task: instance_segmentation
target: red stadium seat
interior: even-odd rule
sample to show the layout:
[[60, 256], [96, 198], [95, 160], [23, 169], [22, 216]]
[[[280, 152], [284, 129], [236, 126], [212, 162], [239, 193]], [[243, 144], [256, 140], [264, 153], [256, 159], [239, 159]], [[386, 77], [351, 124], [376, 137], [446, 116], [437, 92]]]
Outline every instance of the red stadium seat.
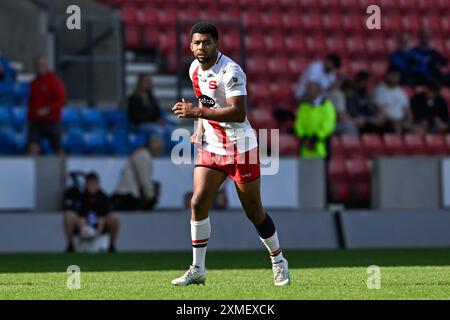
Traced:
[[383, 156], [386, 154], [383, 142], [381, 138], [378, 134], [363, 134], [361, 138], [362, 146], [364, 150], [365, 155], [370, 158], [378, 157]]
[[222, 39], [223, 49], [229, 55], [230, 55], [239, 51], [240, 47], [240, 37], [239, 33], [235, 32], [228, 32], [223, 35]]
[[265, 53], [265, 37], [263, 33], [258, 32], [256, 33], [252, 33], [248, 35], [245, 37], [245, 41], [246, 49], [249, 55], [261, 55]]
[[291, 134], [284, 133], [280, 133], [279, 140], [279, 149], [280, 155], [281, 155], [288, 156], [286, 155], [294, 156], [298, 156], [299, 154], [299, 139]]
[[326, 46], [328, 52], [333, 52], [338, 54], [343, 55], [346, 53], [346, 44], [345, 39], [343, 36], [339, 35], [335, 34], [337, 35], [331, 35], [327, 36], [325, 40]]
[[171, 52], [176, 50], [176, 35], [174, 31], [171, 32], [163, 33], [159, 33], [159, 36], [158, 47], [161, 52], [165, 54], [169, 54]]
[[270, 83], [267, 79], [260, 81], [249, 81], [249, 92], [252, 103], [257, 104], [264, 101], [269, 101], [273, 103], [273, 99], [271, 99], [270, 87]]
[[[275, 30], [281, 30], [283, 26], [283, 20], [281, 12], [277, 11], [270, 11], [262, 16], [262, 21], [264, 29], [268, 31], [269, 32], [271, 32]], [[271, 2], [275, 2], [277, 1], [273, 1]]]
[[410, 11], [417, 10], [416, 4], [414, 0], [395, 0], [396, 4], [401, 11]]
[[421, 17], [422, 27], [428, 29], [429, 29], [434, 33], [440, 33], [441, 31], [441, 27], [440, 18], [438, 14], [432, 14], [428, 15], [425, 15]]
[[283, 51], [286, 46], [285, 43], [285, 35], [281, 33], [275, 33], [265, 37], [265, 45], [266, 51], [273, 54], [278, 52]]
[[299, 57], [297, 58], [295, 57], [290, 59], [289, 63], [290, 73], [291, 74], [294, 81], [296, 81], [306, 68], [308, 64], [309, 61], [305, 58]]
[[366, 41], [366, 45], [367, 53], [374, 56], [379, 56], [388, 55], [387, 49], [385, 46], [385, 42], [384, 37], [383, 37], [379, 35], [378, 36], [368, 37]]
[[409, 13], [401, 16], [401, 21], [402, 29], [406, 32], [418, 33], [422, 28], [421, 21], [419, 14], [415, 12], [411, 12]]
[[266, 66], [267, 61], [265, 57], [263, 56], [256, 56], [252, 58], [247, 60], [246, 66], [247, 72], [250, 78], [256, 79], [260, 77], [262, 75], [267, 75], [267, 64]]
[[[385, 31], [393, 34], [396, 34], [400, 32], [402, 28], [400, 18], [401, 20], [401, 15], [395, 12], [391, 12], [393, 13], [383, 15], [382, 22], [382, 30], [387, 30]], [[389, 0], [389, 3], [393, 1]]]
[[446, 134], [444, 138], [445, 140], [447, 151], [450, 155], [450, 134]]
[[318, 2], [322, 12], [335, 12], [341, 9], [341, 5], [340, 0], [319, 0]]
[[128, 24], [125, 28], [125, 37], [126, 47], [130, 49], [136, 49], [140, 47], [141, 45], [141, 36], [139, 28], [135, 26], [129, 26]]
[[302, 26], [303, 26], [301, 21], [299, 18], [299, 14], [297, 11], [289, 10], [283, 16], [283, 18], [282, 22], [284, 30], [290, 33], [294, 32], [297, 30], [301, 30]]
[[359, 4], [359, 0], [340, 0], [340, 5], [342, 9], [353, 10], [357, 10], [360, 8]]
[[449, 150], [447, 148], [445, 140], [444, 135], [438, 134], [426, 134], [425, 137], [425, 144], [427, 152], [427, 154], [434, 156], [445, 156], [449, 154]]
[[340, 16], [337, 12], [329, 12], [331, 13], [323, 14], [321, 16], [321, 20], [323, 28], [326, 32], [334, 32], [339, 29], [341, 25]]
[[287, 37], [285, 41], [286, 43], [286, 48], [289, 53], [300, 54], [305, 52], [306, 48], [305, 39], [303, 35], [297, 33], [295, 34]]
[[316, 32], [322, 30], [321, 16], [319, 12], [315, 11], [313, 11], [306, 14], [304, 14], [300, 15], [299, 19], [301, 19], [303, 29], [309, 32]]
[[168, 4], [165, 6], [161, 8], [163, 9], [159, 11], [158, 19], [159, 27], [164, 30], [173, 29], [175, 28], [176, 22], [178, 18], [178, 16], [177, 7], [172, 4]]
[[426, 155], [427, 153], [422, 135], [418, 134], [406, 134], [404, 137], [404, 141], [407, 152], [411, 155], [415, 156], [422, 155]]
[[233, 5], [232, 6], [226, 7], [222, 11], [222, 16], [221, 14], [222, 19], [231, 19], [240, 20], [241, 16], [241, 13], [238, 8]]
[[343, 181], [347, 180], [347, 177], [345, 165], [345, 160], [342, 158], [336, 158], [332, 157], [328, 163], [328, 170], [327, 172], [328, 178], [330, 182], [335, 181]]
[[359, 157], [364, 156], [364, 151], [361, 144], [360, 137], [357, 135], [347, 134], [343, 134], [345, 135], [341, 135], [342, 148], [347, 157]]
[[322, 55], [325, 51], [326, 53], [326, 44], [324, 36], [320, 34], [317, 34], [312, 36], [308, 34], [305, 38], [305, 42], [307, 51], [313, 56], [318, 55]]
[[388, 66], [388, 62], [385, 58], [385, 60], [377, 60], [373, 61], [369, 64], [370, 68], [370, 73], [371, 71], [372, 76], [376, 82], [378, 82], [382, 80], [385, 74], [386, 70]]
[[331, 181], [329, 186], [329, 190], [331, 198], [331, 201], [341, 203], [345, 203], [350, 200], [351, 196], [351, 192], [350, 185], [347, 181]]
[[247, 112], [247, 117], [253, 128], [258, 129], [263, 129], [263, 128], [267, 129], [276, 128], [276, 123], [272, 115], [272, 114], [271, 110], [263, 109], [254, 109]]
[[138, 12], [139, 12], [137, 8], [133, 6], [127, 5], [128, 6], [124, 6], [121, 10], [123, 19], [126, 26], [134, 26], [139, 25], [140, 22], [138, 16]]
[[243, 11], [242, 19], [245, 27], [247, 31], [261, 30], [263, 25], [262, 26], [262, 21], [260, 12], [256, 11], [245, 11], [244, 13]]
[[270, 87], [271, 97], [276, 101], [281, 104], [289, 104], [284, 107], [288, 107], [292, 105], [293, 101], [293, 94], [292, 83], [289, 81], [281, 81], [277, 82], [272, 82]]
[[364, 158], [355, 158], [353, 159], [347, 159], [345, 162], [345, 168], [346, 174], [349, 179], [349, 181], [354, 183], [362, 181], [366, 181], [370, 180], [370, 169], [368, 163], [368, 161]]
[[394, 134], [383, 134], [383, 139], [386, 150], [387, 155], [392, 156], [405, 156], [407, 155], [407, 151], [402, 138], [400, 135]]
[[269, 74], [272, 77], [281, 77], [289, 74], [290, 71], [288, 62], [287, 57], [283, 56], [275, 56], [274, 58], [269, 60], [268, 64], [268, 68]]
[[[239, 0], [239, 5], [241, 9], [241, 11], [245, 12], [246, 11], [259, 11], [260, 9], [260, 5], [258, 1], [252, 0]], [[236, 5], [234, 1], [234, 6]]]
[[338, 135], [333, 135], [331, 138], [331, 157], [334, 158], [344, 158], [345, 156], [345, 155], [340, 138]]
[[366, 16], [361, 14], [357, 12], [351, 12], [350, 14], [346, 14], [342, 15], [341, 20], [341, 28], [346, 32], [361, 32], [362, 30], [366, 30], [366, 25], [365, 20]]
[[139, 11], [139, 16], [140, 24], [149, 27], [151, 26], [154, 27], [159, 25], [159, 20], [158, 9], [153, 5], [146, 5], [143, 9]]

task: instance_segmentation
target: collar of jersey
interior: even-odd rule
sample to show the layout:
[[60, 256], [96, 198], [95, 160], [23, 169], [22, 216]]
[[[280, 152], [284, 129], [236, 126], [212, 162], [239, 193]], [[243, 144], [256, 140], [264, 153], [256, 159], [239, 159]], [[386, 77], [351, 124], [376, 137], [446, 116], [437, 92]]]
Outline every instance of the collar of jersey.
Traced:
[[222, 58], [223, 54], [219, 51], [218, 52], [217, 58], [215, 64], [208, 69], [206, 70], [202, 70], [201, 66], [199, 67], [199, 71], [203, 72], [207, 72], [213, 69], [218, 63], [221, 58]]

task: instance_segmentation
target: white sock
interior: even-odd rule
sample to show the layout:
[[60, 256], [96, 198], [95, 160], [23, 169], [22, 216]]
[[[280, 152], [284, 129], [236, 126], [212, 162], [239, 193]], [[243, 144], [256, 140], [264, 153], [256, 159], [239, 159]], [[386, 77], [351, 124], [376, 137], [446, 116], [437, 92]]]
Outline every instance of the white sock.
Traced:
[[191, 236], [193, 248], [193, 260], [192, 264], [199, 267], [200, 271], [204, 273], [205, 267], [205, 260], [207, 245], [211, 232], [211, 228], [209, 218], [207, 218], [201, 221], [191, 221]]
[[277, 232], [275, 232], [274, 235], [269, 238], [265, 239], [260, 238], [261, 240], [268, 250], [270, 255], [271, 260], [273, 264], [281, 262], [283, 259], [282, 250], [279, 244], [279, 242]]

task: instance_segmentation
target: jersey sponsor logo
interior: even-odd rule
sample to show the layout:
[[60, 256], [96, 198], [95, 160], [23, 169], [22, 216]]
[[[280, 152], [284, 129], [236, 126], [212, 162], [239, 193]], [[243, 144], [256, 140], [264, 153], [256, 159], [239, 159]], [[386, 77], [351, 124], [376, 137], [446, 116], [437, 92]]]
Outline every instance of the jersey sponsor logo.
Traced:
[[215, 100], [206, 95], [201, 95], [199, 98], [199, 102], [201, 102], [204, 106], [209, 107], [209, 108], [214, 106], [215, 104]]
[[218, 85], [217, 87], [217, 81], [213, 80], [209, 82], [209, 89], [217, 89]]
[[244, 178], [248, 178], [252, 176], [252, 173], [248, 173], [246, 174], [241, 174], [241, 177]]

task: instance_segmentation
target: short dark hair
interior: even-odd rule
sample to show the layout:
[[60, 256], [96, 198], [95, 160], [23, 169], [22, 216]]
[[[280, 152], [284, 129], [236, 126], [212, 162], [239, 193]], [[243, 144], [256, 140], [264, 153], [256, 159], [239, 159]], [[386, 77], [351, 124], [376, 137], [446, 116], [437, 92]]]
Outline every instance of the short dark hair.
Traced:
[[330, 61], [334, 64], [335, 68], [339, 69], [340, 68], [342, 63], [341, 60], [340, 56], [336, 54], [330, 54], [325, 58]]
[[429, 81], [426, 84], [426, 86], [431, 92], [438, 93], [440, 92], [442, 86], [440, 82], [434, 79]]
[[355, 82], [361, 82], [368, 81], [370, 78], [370, 74], [369, 72], [365, 70], [362, 70], [358, 72], [357, 73], [355, 76]]
[[211, 35], [212, 38], [217, 41], [219, 38], [218, 30], [216, 26], [214, 24], [207, 22], [199, 22], [192, 27], [190, 33], [191, 39], [193, 35], [193, 34], [197, 33], [202, 34], [207, 34]]
[[93, 172], [89, 172], [85, 177], [86, 182], [94, 180], [98, 182], [99, 182], [99, 178], [97, 174], [98, 173]]
[[397, 73], [401, 73], [400, 69], [398, 67], [392, 65], [388, 66], [388, 67], [386, 71], [386, 74]]

